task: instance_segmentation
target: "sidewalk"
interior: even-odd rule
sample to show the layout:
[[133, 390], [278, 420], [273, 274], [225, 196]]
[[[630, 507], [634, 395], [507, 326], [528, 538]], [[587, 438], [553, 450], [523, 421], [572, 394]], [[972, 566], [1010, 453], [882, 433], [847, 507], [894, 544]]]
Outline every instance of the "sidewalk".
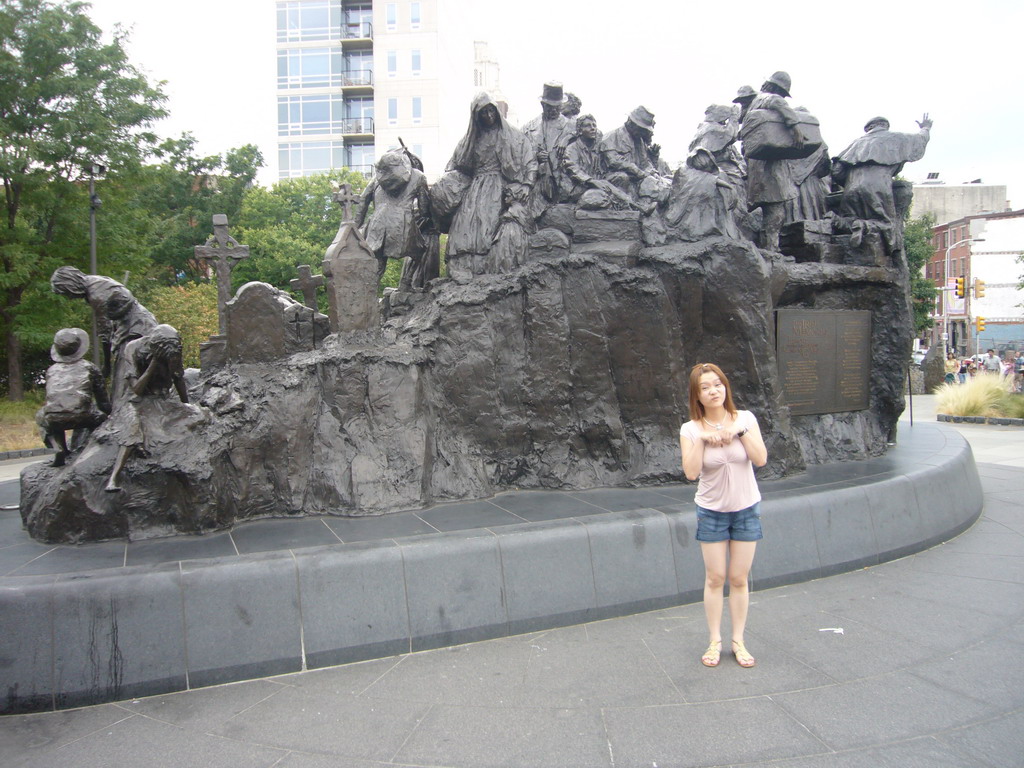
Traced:
[[[957, 539], [917, 555], [857, 572], [754, 593], [746, 643], [759, 660], [754, 670], [741, 670], [727, 652], [717, 670], [699, 665], [707, 637], [701, 606], [691, 605], [595, 623], [310, 672], [82, 709], [0, 718], [0, 764], [7, 766], [176, 766], [312, 768], [331, 766], [696, 766], [767, 765], [790, 768], [877, 768], [887, 766], [1024, 766], [1024, 498], [1024, 432], [1021, 428], [950, 424], [970, 440], [985, 489], [985, 509], [978, 523]], [[935, 423], [931, 397], [914, 397], [914, 422]], [[900, 431], [912, 429], [906, 413]]]

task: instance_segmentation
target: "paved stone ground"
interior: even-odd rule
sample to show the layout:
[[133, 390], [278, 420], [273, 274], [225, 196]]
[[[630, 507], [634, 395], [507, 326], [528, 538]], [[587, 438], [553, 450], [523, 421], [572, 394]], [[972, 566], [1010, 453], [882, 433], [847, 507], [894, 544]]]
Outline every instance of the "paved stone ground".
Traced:
[[[971, 442], [985, 491], [985, 509], [979, 522], [956, 539], [912, 557], [831, 578], [754, 593], [746, 644], [759, 659], [755, 669], [741, 669], [727, 652], [719, 669], [706, 669], [698, 661], [707, 639], [700, 605], [691, 605], [601, 622], [304, 673], [61, 712], [0, 718], [0, 766], [169, 766], [309, 768], [391, 766], [652, 766], [772, 766], [779, 768], [1024, 767], [1024, 439], [1022, 428], [953, 424]], [[914, 397], [915, 421], [935, 421], [930, 397]]]

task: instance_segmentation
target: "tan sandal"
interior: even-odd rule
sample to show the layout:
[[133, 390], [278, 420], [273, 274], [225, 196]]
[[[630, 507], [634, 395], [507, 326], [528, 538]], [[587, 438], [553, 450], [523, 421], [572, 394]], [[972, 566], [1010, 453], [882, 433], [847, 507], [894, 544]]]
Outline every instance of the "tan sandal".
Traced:
[[701, 660], [704, 665], [710, 667], [715, 667], [719, 665], [720, 661], [721, 648], [722, 640], [717, 641], [711, 641]]
[[755, 658], [749, 653], [742, 641], [732, 640], [733, 652], [737, 662], [741, 667], [748, 668], [755, 666], [756, 662]]

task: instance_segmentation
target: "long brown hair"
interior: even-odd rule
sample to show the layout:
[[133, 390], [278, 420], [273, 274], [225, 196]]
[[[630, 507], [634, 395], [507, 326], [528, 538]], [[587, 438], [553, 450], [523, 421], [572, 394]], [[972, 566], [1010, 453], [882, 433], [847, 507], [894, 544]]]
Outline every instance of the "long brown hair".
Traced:
[[725, 386], [726, 391], [723, 405], [729, 414], [734, 416], [738, 413], [733, 401], [731, 386], [727, 377], [721, 369], [715, 364], [696, 364], [691, 370], [689, 378], [689, 412], [691, 420], [697, 421], [704, 417], [704, 406], [699, 402], [700, 382], [701, 376], [707, 373], [712, 373], [717, 375]]

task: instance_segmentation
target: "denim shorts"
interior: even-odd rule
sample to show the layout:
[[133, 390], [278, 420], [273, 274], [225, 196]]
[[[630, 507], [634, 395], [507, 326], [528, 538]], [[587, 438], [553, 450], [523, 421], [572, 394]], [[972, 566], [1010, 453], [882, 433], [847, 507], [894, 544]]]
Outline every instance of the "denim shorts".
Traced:
[[751, 542], [761, 540], [763, 536], [758, 502], [748, 508], [733, 512], [718, 512], [697, 506], [697, 525], [696, 540], [706, 542], [717, 542], [730, 540]]

